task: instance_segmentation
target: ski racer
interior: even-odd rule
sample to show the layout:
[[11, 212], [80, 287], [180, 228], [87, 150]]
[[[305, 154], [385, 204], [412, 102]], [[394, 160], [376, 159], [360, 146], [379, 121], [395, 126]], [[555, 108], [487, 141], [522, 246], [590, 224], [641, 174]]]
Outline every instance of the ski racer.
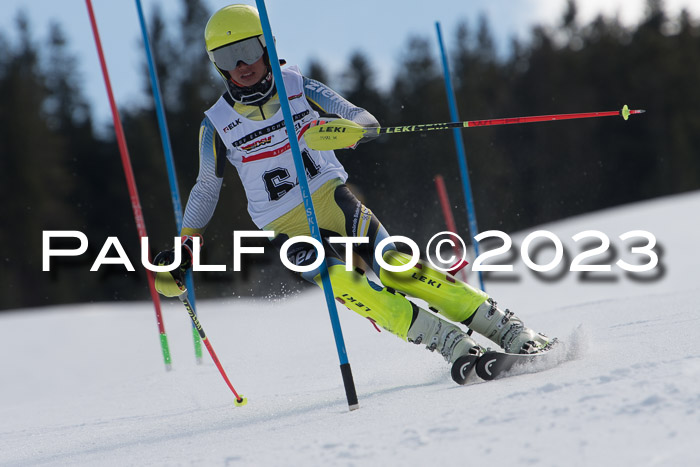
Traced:
[[[329, 274], [335, 297], [349, 308], [402, 339], [438, 351], [450, 364], [463, 356], [480, 354], [483, 350], [457, 323], [461, 323], [489, 339], [509, 353], [536, 353], [548, 348], [549, 338], [524, 326], [523, 321], [508, 310], [502, 311], [487, 294], [421, 261], [409, 271], [393, 272], [380, 268], [375, 259], [375, 246], [389, 235], [375, 214], [358, 200], [345, 184], [348, 175], [332, 151], [321, 151], [310, 149], [299, 135], [299, 143], [326, 255]], [[156, 288], [163, 295], [173, 297], [183, 293], [183, 275], [190, 266], [193, 237], [202, 235], [213, 214], [222, 184], [223, 167], [227, 160], [236, 167], [246, 193], [249, 213], [258, 228], [274, 232], [273, 244], [278, 247], [287, 239], [310, 233], [276, 88], [281, 84], [274, 81], [258, 12], [253, 6], [234, 4], [220, 9], [209, 19], [204, 32], [207, 54], [225, 83], [226, 90], [218, 101], [206, 111], [199, 132], [199, 175], [188, 199], [181, 233], [183, 262], [175, 271], [156, 273]], [[353, 105], [324, 84], [304, 76], [296, 66], [288, 66], [282, 72], [297, 133], [323, 116], [336, 115], [364, 127], [378, 127], [380, 123], [367, 111]], [[361, 269], [347, 271], [342, 255], [326, 239], [334, 237], [369, 237], [369, 243], [360, 244], [354, 249], [381, 281], [381, 285], [369, 280]], [[307, 266], [315, 261], [317, 253], [311, 244], [297, 243], [287, 252], [290, 263]], [[380, 252], [387, 265], [405, 265], [412, 259], [389, 242]], [[165, 250], [156, 256], [154, 263], [160, 265], [172, 264], [175, 250]], [[318, 269], [301, 274], [306, 280], [322, 286]], [[432, 311], [425, 310], [408, 300], [407, 295], [427, 301]]]

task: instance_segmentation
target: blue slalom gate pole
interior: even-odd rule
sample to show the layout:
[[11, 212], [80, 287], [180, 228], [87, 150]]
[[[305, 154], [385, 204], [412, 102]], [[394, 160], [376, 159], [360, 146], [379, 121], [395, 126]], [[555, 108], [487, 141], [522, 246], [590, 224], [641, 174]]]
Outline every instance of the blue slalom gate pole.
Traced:
[[[479, 254], [478, 242], [473, 238], [479, 234], [477, 223], [466, 157], [462, 135], [458, 128], [453, 128], [452, 130], [458, 158], [464, 195], [466, 204], [469, 227], [475, 254], [478, 258]], [[441, 32], [440, 23], [436, 22], [437, 35], [442, 58], [443, 71], [450, 114], [452, 121], [460, 121], [453, 87], [450, 75], [449, 66]], [[481, 271], [478, 274], [480, 288], [485, 291], [485, 288]]]
[[[280, 105], [282, 110], [299, 183], [312, 237], [322, 245], [323, 243], [319, 229], [304, 165], [296, 136], [293, 119], [284, 83], [274, 40], [264, 0], [256, 0], [258, 10], [277, 91], [279, 95]], [[330, 317], [340, 363], [340, 367], [348, 403], [349, 409], [354, 410], [359, 408], [358, 400], [344, 341], [326, 261], [324, 260], [321, 270], [323, 289]]]
[[[135, 0], [137, 8], [147, 59], [157, 118], [163, 147], [171, 194], [177, 232], [181, 230], [183, 219], [183, 214], [171, 146], [165, 113], [151, 46], [140, 0]], [[195, 310], [195, 297], [192, 271], [188, 270], [186, 274], [186, 283], [188, 300], [193, 310]], [[196, 328], [192, 324], [193, 339], [197, 364], [202, 362], [202, 353], [200, 336]]]

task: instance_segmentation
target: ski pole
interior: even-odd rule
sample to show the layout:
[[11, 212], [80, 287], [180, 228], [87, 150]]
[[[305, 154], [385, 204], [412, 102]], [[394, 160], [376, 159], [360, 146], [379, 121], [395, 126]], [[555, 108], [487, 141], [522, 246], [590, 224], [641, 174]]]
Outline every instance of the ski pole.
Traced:
[[178, 297], [187, 310], [195, 328], [198, 332], [201, 339], [222, 376], [224, 380], [233, 393], [236, 398], [234, 405], [238, 407], [243, 406], [247, 404], [247, 398], [237, 393], [225, 372], [199, 321], [196, 314], [187, 297], [187, 290], [185, 289], [182, 294]]
[[[610, 116], [622, 116], [624, 120], [628, 120], [629, 116], [633, 114], [640, 114], [645, 112], [645, 110], [630, 110], [626, 104], [620, 111], [611, 111], [580, 113], [561, 114], [506, 118], [443, 123], [421, 124], [416, 125], [376, 128], [377, 134], [387, 134], [428, 131], [431, 130], [441, 130], [453, 128], [471, 128], [475, 127], [542, 122], [577, 119], [605, 117]], [[369, 133], [376, 129], [368, 128]]]
[[621, 116], [627, 121], [630, 115], [645, 113], [645, 110], [630, 110], [626, 104], [622, 109], [617, 111], [610, 111], [518, 117], [456, 122], [435, 123], [385, 127], [362, 127], [355, 123], [344, 119], [330, 120], [319, 120], [304, 131], [304, 137], [308, 146], [312, 149], [319, 150], [331, 150], [351, 147], [356, 144], [367, 134], [385, 134], [410, 133], [437, 130], [445, 130], [455, 128], [472, 128], [477, 127], [554, 121], [615, 116]]

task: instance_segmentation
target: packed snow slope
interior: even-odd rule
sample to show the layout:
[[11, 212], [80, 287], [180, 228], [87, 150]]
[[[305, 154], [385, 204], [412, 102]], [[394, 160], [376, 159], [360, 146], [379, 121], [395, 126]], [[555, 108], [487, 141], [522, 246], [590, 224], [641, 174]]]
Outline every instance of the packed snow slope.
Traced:
[[[249, 398], [248, 406], [236, 409], [232, 395], [206, 353], [203, 365], [194, 362], [190, 323], [178, 300], [164, 301], [164, 317], [173, 356], [173, 371], [164, 371], [152, 306], [148, 303], [94, 304], [12, 312], [0, 314], [0, 465], [476, 465], [658, 465], [677, 466], [700, 465], [700, 345], [700, 300], [697, 276], [700, 193], [696, 192], [600, 212], [539, 227], [555, 233], [566, 245], [568, 265], [581, 248], [570, 236], [585, 230], [598, 230], [610, 237], [615, 251], [592, 258], [591, 262], [613, 264], [620, 258], [635, 262], [628, 243], [616, 238], [622, 233], [643, 228], [657, 236], [661, 263], [649, 274], [629, 275], [614, 265], [611, 272], [588, 274], [552, 271], [556, 277], [538, 277], [514, 255], [515, 272], [492, 276], [486, 288], [500, 305], [516, 311], [531, 327], [561, 338], [567, 345], [564, 360], [554, 368], [483, 383], [475, 378], [465, 386], [454, 385], [442, 357], [383, 332], [378, 334], [367, 321], [341, 307], [339, 311], [360, 402], [360, 410], [348, 412], [329, 320], [322, 294], [315, 290], [278, 301], [247, 300], [199, 301], [199, 313], [205, 330], [237, 390]], [[553, 252], [544, 249], [536, 259], [543, 264]], [[523, 237], [534, 230], [513, 236], [516, 250]]]

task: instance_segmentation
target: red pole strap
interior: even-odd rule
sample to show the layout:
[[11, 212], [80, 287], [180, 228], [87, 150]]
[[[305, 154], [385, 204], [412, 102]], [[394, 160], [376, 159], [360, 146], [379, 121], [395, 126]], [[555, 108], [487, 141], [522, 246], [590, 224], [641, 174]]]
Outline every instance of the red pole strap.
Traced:
[[[118, 111], [113, 94], [105, 59], [92, 6], [91, 0], [86, 0], [87, 7], [104, 80], [113, 118], [114, 126], [123, 167], [130, 196], [133, 213], [137, 228], [139, 237], [146, 237], [147, 234], [143, 217], [141, 205], [138, 193], [127, 147], [124, 133]], [[153, 276], [147, 272], [148, 284], [151, 295], [155, 308], [158, 327], [161, 334], [165, 334], [160, 305], [160, 299], [155, 287]]]

